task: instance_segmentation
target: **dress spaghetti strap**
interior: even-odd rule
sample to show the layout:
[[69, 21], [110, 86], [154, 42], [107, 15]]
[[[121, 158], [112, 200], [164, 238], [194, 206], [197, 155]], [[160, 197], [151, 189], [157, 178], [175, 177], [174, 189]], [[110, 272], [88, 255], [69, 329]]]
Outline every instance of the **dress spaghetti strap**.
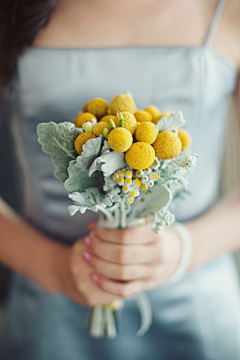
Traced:
[[209, 47], [213, 39], [217, 29], [219, 23], [225, 7], [227, 0], [219, 0], [216, 10], [211, 23], [207, 36], [205, 42], [204, 46]]

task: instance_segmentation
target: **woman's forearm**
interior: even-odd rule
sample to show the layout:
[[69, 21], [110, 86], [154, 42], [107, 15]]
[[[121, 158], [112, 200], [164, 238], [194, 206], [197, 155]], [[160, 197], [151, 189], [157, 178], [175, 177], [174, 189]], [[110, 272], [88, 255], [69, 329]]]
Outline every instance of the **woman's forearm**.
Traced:
[[207, 262], [222, 253], [235, 250], [240, 246], [240, 189], [238, 189], [222, 200], [211, 210], [199, 218], [195, 220], [185, 223], [192, 235], [193, 243], [193, 248], [192, 259], [189, 268], [189, 270], [193, 269]]
[[[66, 247], [50, 240], [26, 223], [0, 198], [0, 261], [7, 266], [39, 283], [47, 288], [49, 283], [53, 284], [54, 280], [56, 282], [57, 277], [49, 278], [58, 267], [57, 260], [60, 256]], [[57, 292], [60, 285], [56, 283], [53, 287], [55, 286]], [[59, 252], [59, 257], [57, 256]]]

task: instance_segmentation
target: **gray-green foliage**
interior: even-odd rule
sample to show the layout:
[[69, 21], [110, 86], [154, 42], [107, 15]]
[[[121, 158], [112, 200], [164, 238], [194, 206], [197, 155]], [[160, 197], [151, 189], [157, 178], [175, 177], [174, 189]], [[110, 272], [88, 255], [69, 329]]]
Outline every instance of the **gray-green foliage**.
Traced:
[[104, 139], [102, 135], [100, 137], [93, 139], [88, 140], [83, 146], [83, 150], [82, 154], [77, 157], [76, 160], [70, 162], [68, 170], [69, 178], [65, 181], [64, 185], [66, 189], [69, 193], [76, 192], [83, 192], [86, 188], [102, 186], [103, 182], [102, 174], [98, 171], [93, 174], [89, 174], [89, 170], [91, 165], [95, 158], [97, 158], [100, 152], [102, 144]]
[[55, 165], [56, 169], [54, 173], [55, 177], [59, 179], [63, 182], [68, 178], [68, 174], [67, 169], [70, 161], [76, 159], [77, 155], [74, 146], [74, 142], [76, 138], [82, 131], [81, 129], [75, 128], [74, 124], [67, 122], [57, 124], [53, 122], [48, 123], [42, 123], [37, 126], [38, 142], [42, 145], [42, 149], [45, 153], [50, 154], [54, 165]]
[[177, 111], [170, 114], [168, 118], [167, 118], [163, 116], [159, 121], [157, 124], [157, 128], [158, 132], [163, 131], [171, 131], [177, 129], [185, 124], [186, 121], [184, 120], [183, 115], [181, 111]]

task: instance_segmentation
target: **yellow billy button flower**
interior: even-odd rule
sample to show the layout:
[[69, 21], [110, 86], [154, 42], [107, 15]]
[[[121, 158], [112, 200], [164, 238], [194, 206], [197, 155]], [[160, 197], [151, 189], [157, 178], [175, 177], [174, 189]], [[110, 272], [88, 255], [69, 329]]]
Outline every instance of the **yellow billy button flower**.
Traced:
[[80, 155], [81, 154], [83, 150], [83, 146], [89, 139], [93, 139], [97, 137], [91, 133], [86, 133], [88, 132], [84, 133], [83, 133], [79, 135], [78, 136], [75, 141], [75, 148], [76, 152]]
[[151, 105], [149, 106], [143, 110], [149, 112], [152, 117], [152, 119], [156, 118], [159, 114], [160, 115], [159, 109], [155, 106], [153, 105]]
[[154, 123], [157, 124], [159, 120], [163, 117], [164, 117], [168, 118], [172, 112], [171, 111], [167, 111], [159, 115], [155, 118], [153, 120]]
[[124, 183], [124, 178], [123, 177], [119, 177], [117, 180], [117, 182], [119, 185], [123, 185]]
[[151, 122], [144, 122], [140, 125], [138, 126], [135, 135], [137, 141], [141, 142], [145, 142], [149, 144], [153, 144], [156, 139], [158, 134], [157, 128], [155, 124]]
[[[123, 119], [123, 128], [125, 128], [130, 131], [131, 134], [133, 135], [135, 132], [137, 128], [137, 122], [135, 116], [129, 112], [125, 111], [127, 112], [121, 112]], [[118, 113], [118, 116], [114, 117], [115, 126], [120, 127], [120, 117]]]
[[79, 114], [75, 120], [75, 126], [79, 128], [81, 128], [84, 123], [87, 122], [91, 122], [93, 118], [94, 119], [97, 121], [97, 119], [94, 115], [94, 114], [88, 112], [84, 112], [86, 113]]
[[124, 152], [128, 150], [131, 147], [133, 140], [131, 133], [126, 129], [124, 128], [120, 128], [120, 127], [113, 130], [109, 133], [108, 139], [108, 143], [112, 150], [119, 152]]
[[124, 94], [122, 95], [115, 96], [110, 105], [110, 110], [111, 114], [115, 115], [119, 112], [129, 112], [133, 114], [136, 110], [136, 106], [134, 100], [129, 96]]
[[83, 113], [88, 112], [88, 103], [87, 103], [83, 106], [82, 111], [85, 112]]
[[109, 123], [104, 122], [100, 122], [95, 125], [94, 126], [92, 131], [94, 135], [98, 136], [97, 137], [103, 134], [103, 130], [106, 128], [107, 129], [110, 131], [110, 127]]
[[108, 114], [108, 104], [106, 100], [101, 98], [95, 98], [89, 102], [87, 106], [88, 112], [89, 112], [95, 115], [98, 119]]
[[142, 142], [135, 142], [126, 153], [125, 155], [125, 159], [128, 165], [132, 168], [137, 170], [141, 170], [151, 166], [155, 159], [155, 152], [152, 146], [146, 143]]
[[140, 188], [142, 191], [146, 191], [148, 188], [147, 184], [141, 184]]
[[139, 122], [147, 122], [152, 121], [152, 117], [150, 113], [146, 111], [142, 110], [140, 111], [136, 111], [134, 115], [138, 123]]
[[158, 134], [158, 135], [156, 140], [153, 145], [154, 150], [155, 148], [156, 155], [158, 158], [163, 160], [166, 159], [170, 159], [175, 157], [178, 156], [181, 151], [182, 145], [182, 144], [178, 136], [174, 133], [170, 131], [163, 131]]
[[111, 115], [105, 115], [105, 116], [101, 118], [100, 122], [105, 122], [109, 123], [110, 118], [111, 119], [114, 120], [115, 116]]
[[182, 152], [183, 152], [187, 150], [190, 146], [191, 142], [191, 139], [189, 134], [186, 130], [182, 129], [178, 129], [178, 137], [180, 138], [182, 145], [181, 153]]
[[113, 177], [112, 175], [113, 180], [117, 180], [119, 176], [119, 174], [117, 172], [113, 174]]

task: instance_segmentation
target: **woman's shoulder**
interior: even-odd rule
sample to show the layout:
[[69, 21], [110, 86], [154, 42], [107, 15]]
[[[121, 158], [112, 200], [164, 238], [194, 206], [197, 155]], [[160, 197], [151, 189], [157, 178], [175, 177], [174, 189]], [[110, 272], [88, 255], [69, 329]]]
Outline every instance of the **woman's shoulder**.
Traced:
[[219, 53], [228, 58], [240, 69], [240, 0], [227, 0], [226, 5], [219, 23], [217, 26], [215, 35], [212, 43], [211, 48], [218, 53]]

